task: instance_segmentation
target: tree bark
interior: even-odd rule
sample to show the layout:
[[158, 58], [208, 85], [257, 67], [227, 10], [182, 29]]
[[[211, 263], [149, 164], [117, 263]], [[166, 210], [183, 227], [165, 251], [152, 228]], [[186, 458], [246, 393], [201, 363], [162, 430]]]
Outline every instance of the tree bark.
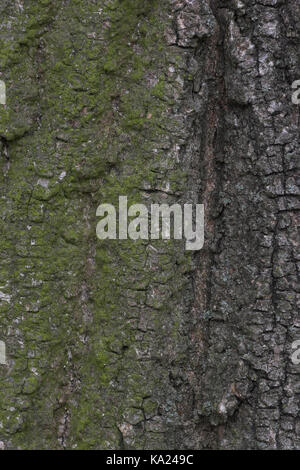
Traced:
[[[294, 449], [300, 448], [299, 366], [291, 361], [292, 343], [300, 339], [299, 294], [299, 172], [299, 106], [292, 103], [292, 83], [300, 78], [299, 59], [300, 6], [298, 0], [71, 0], [3, 0], [0, 7], [0, 78], [6, 85], [6, 105], [0, 105], [1, 196], [0, 201], [0, 340], [6, 344], [6, 364], [0, 364], [0, 448], [9, 449]], [[128, 203], [205, 204], [205, 246], [198, 252], [186, 251], [183, 240], [98, 240], [96, 236], [96, 208], [103, 203], [118, 205], [119, 196], [128, 196]]]

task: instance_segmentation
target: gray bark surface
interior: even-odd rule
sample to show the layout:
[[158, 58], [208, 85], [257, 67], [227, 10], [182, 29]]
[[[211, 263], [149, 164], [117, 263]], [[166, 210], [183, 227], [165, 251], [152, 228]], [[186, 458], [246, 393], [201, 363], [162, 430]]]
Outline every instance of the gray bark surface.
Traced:
[[[0, 106], [0, 340], [5, 344], [6, 364], [0, 364], [0, 449], [300, 449], [300, 366], [291, 362], [292, 342], [300, 339], [299, 290], [299, 106], [292, 103], [292, 83], [300, 78], [299, 62], [300, 6], [298, 0], [39, 0], [2, 0], [0, 7], [0, 79], [6, 83], [7, 103]], [[119, 195], [127, 195], [130, 203], [205, 203], [205, 246], [198, 252], [187, 252], [182, 241], [99, 241], [96, 236], [96, 208], [103, 202], [117, 204]]]

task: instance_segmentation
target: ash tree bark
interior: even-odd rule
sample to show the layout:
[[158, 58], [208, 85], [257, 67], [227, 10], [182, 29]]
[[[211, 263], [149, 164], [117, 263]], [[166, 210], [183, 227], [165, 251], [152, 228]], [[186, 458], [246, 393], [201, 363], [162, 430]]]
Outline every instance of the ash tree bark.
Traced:
[[[0, 78], [6, 85], [6, 104], [0, 104], [1, 197], [0, 202], [0, 339], [2, 348], [0, 370], [0, 448], [5, 449], [296, 449], [300, 447], [299, 366], [291, 360], [293, 342], [300, 339], [298, 246], [299, 194], [299, 156], [298, 147], [299, 105], [292, 104], [292, 83], [300, 78], [299, 61], [300, 6], [297, 0], [176, 0], [6, 0], [1, 2], [0, 57]], [[101, 202], [117, 205], [119, 195], [128, 196], [128, 203], [205, 204], [205, 246], [200, 252], [186, 252], [183, 240], [97, 240], [96, 234], [96, 209]]]

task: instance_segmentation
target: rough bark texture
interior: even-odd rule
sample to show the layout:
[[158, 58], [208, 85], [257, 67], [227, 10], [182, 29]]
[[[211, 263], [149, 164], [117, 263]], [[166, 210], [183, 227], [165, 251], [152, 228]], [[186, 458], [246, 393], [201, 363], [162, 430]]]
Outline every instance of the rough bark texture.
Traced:
[[[7, 106], [0, 106], [1, 193], [0, 216], [0, 339], [6, 343], [8, 365], [0, 365], [0, 448], [11, 449], [300, 449], [299, 367], [290, 361], [292, 341], [300, 338], [298, 259], [297, 218], [299, 214], [298, 144], [299, 108], [291, 103], [291, 83], [300, 78], [299, 55], [300, 11], [299, 0], [0, 0], [0, 77], [7, 85]], [[188, 252], [181, 241], [99, 241], [96, 237], [96, 207], [104, 202], [117, 204], [119, 195], [127, 195], [130, 203], [204, 203], [206, 212], [205, 247], [198, 253]]]

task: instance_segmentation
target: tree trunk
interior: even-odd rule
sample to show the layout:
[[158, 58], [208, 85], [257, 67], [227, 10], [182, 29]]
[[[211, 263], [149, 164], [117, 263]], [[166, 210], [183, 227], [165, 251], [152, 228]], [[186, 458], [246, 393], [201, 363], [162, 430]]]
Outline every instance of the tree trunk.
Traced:
[[[4, 449], [290, 449], [300, 448], [299, 366], [291, 360], [293, 342], [300, 339], [300, 319], [297, 307], [299, 284], [297, 219], [299, 214], [298, 143], [299, 106], [292, 103], [292, 83], [300, 78], [299, 59], [300, 5], [295, 0], [35, 0], [1, 0], [0, 79], [6, 84], [6, 105], [0, 104], [1, 197], [0, 202], [0, 340], [5, 344], [6, 364], [0, 365], [0, 447]], [[96, 208], [104, 202], [118, 206], [118, 196], [128, 196], [128, 203], [205, 204], [205, 245], [201, 251], [187, 251], [183, 240], [99, 240], [96, 236]]]

